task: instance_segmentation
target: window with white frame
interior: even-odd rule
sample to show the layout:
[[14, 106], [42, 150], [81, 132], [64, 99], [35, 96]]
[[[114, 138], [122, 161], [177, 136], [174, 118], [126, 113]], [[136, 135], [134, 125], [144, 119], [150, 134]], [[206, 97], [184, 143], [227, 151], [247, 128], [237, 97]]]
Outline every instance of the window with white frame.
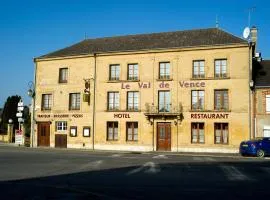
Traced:
[[128, 80], [138, 80], [138, 64], [128, 64]]
[[215, 62], [215, 77], [218, 78], [223, 78], [227, 77], [227, 60], [225, 59], [216, 59]]
[[67, 121], [57, 121], [56, 124], [56, 131], [66, 131], [67, 129]]
[[170, 112], [171, 108], [171, 98], [170, 91], [159, 91], [159, 100], [158, 98], [159, 104], [159, 109], [158, 107], [159, 112]]
[[192, 110], [203, 110], [204, 108], [204, 91], [202, 90], [193, 90], [192, 93]]
[[110, 110], [119, 110], [119, 92], [108, 92], [108, 102], [107, 109]]
[[80, 93], [70, 93], [69, 98], [69, 110], [80, 110]]
[[52, 104], [52, 94], [42, 94], [42, 104], [41, 109], [44, 110], [51, 110]]
[[270, 95], [266, 95], [266, 112], [269, 112], [270, 114]]
[[205, 61], [203, 60], [196, 60], [194, 61], [193, 62], [193, 78], [204, 78], [205, 76]]
[[138, 111], [139, 107], [139, 92], [138, 92], [131, 91], [127, 93], [128, 102], [127, 103], [127, 110], [136, 111]]
[[167, 80], [170, 79], [170, 63], [168, 62], [163, 62], [159, 63], [159, 79], [163, 80]]
[[120, 78], [120, 65], [110, 65], [109, 78], [109, 80], [119, 80]]

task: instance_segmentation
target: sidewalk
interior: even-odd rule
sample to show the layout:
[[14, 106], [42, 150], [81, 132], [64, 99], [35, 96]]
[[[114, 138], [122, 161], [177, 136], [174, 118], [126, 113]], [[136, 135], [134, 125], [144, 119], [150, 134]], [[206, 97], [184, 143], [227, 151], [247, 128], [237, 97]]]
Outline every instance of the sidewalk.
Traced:
[[23, 145], [19, 146], [19, 145], [14, 143], [10, 143], [0, 142], [0, 146], [20, 147], [22, 147], [30, 150], [30, 149], [50, 151], [61, 151], [70, 152], [75, 151], [79, 152], [80, 151], [92, 153], [109, 154], [107, 153], [116, 154], [132, 154], [151, 155], [165, 155], [170, 156], [168, 155], [179, 156], [201, 156], [220, 157], [241, 157], [240, 154], [236, 153], [219, 153], [199, 152], [178, 152], [158, 151], [150, 151], [146, 152], [134, 151], [129, 151], [109, 150], [97, 150], [82, 148], [81, 149], [75, 148], [63, 148], [43, 147], [26, 147]]

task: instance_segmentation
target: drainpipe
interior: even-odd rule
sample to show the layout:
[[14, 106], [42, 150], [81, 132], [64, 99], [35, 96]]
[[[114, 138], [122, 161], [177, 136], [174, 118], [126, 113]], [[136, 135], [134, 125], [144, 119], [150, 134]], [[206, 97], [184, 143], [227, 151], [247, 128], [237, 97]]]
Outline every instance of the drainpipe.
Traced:
[[31, 126], [30, 139], [31, 147], [35, 147], [36, 146], [35, 143], [35, 121], [36, 123], [35, 116], [35, 108], [36, 92], [36, 79], [37, 67], [37, 63], [35, 59], [34, 60], [34, 76], [33, 91], [32, 100], [31, 104], [32, 102], [31, 111], [32, 109], [31, 118]]
[[94, 143], [95, 133], [95, 121], [96, 105], [95, 106], [96, 98], [96, 53], [94, 53], [94, 89], [93, 96], [94, 94], [93, 105], [93, 109], [92, 124], [93, 131], [92, 138], [92, 148], [94, 151], [95, 147], [94, 149], [95, 141]]

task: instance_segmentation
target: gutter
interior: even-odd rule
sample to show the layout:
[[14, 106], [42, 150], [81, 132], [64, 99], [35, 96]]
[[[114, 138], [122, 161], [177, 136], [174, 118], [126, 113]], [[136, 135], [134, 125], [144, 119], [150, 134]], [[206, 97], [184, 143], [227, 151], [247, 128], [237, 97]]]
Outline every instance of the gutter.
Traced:
[[98, 54], [94, 53], [94, 89], [93, 93], [94, 97], [93, 102], [93, 114], [92, 119], [93, 117], [92, 122], [93, 133], [92, 136], [92, 148], [94, 151], [95, 147], [94, 149], [95, 141], [94, 143], [95, 133], [95, 121], [96, 105], [95, 106], [96, 98], [96, 67], [97, 69], [96, 64], [96, 55]]

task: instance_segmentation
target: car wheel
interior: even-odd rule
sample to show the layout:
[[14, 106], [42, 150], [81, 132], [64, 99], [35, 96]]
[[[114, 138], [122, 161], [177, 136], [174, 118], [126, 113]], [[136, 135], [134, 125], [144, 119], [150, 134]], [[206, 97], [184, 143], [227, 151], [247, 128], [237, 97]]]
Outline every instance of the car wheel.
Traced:
[[261, 157], [261, 158], [265, 156], [265, 152], [263, 150], [259, 149], [257, 152], [257, 157]]

